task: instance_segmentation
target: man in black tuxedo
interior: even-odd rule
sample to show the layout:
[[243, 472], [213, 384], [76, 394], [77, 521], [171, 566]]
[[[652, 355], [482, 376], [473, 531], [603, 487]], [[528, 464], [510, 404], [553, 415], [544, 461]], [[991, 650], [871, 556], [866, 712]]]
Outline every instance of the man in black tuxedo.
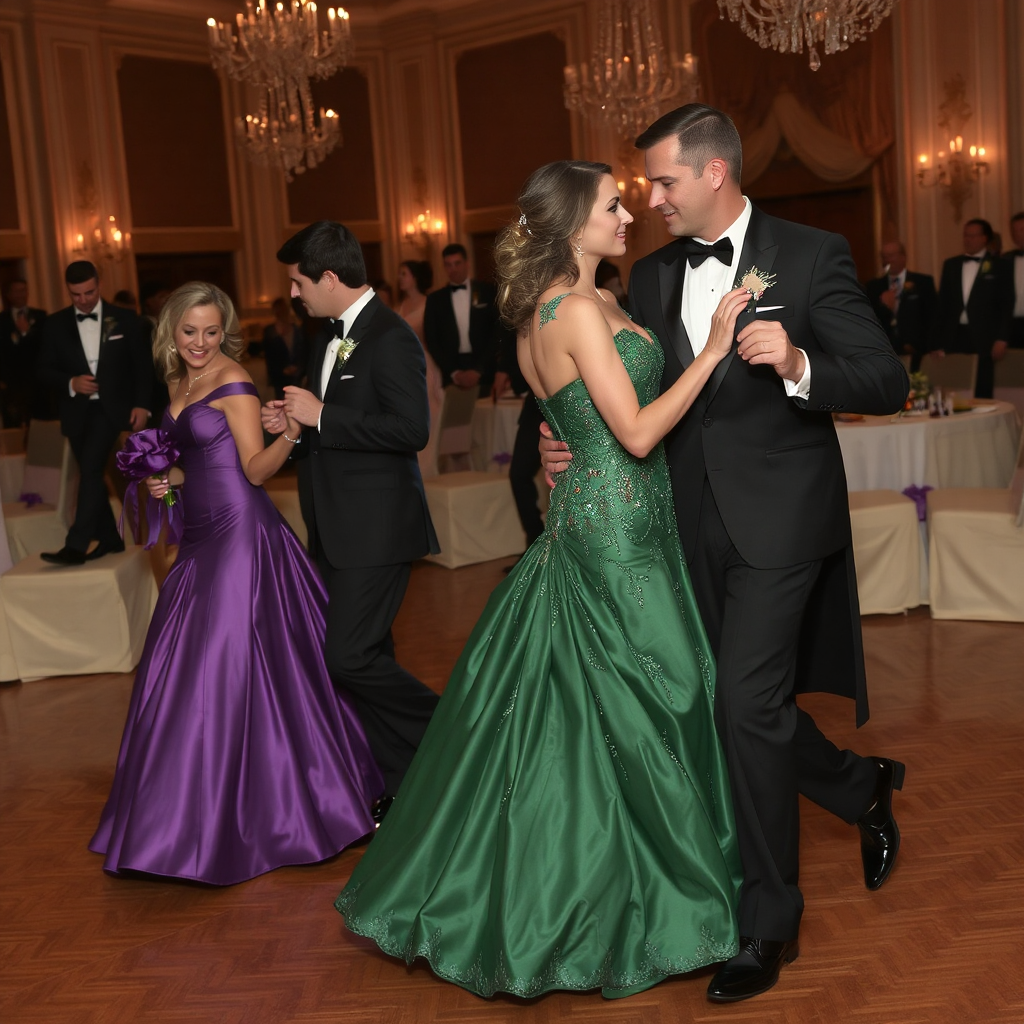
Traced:
[[457, 242], [442, 249], [442, 257], [449, 284], [428, 295], [424, 311], [424, 338], [426, 346], [441, 371], [443, 386], [451, 384], [464, 388], [478, 388], [481, 398], [489, 394], [495, 374], [499, 341], [499, 326], [495, 292], [493, 286], [485, 282], [469, 278], [469, 267], [466, 249]]
[[0, 314], [0, 413], [4, 427], [15, 427], [27, 424], [28, 420], [42, 411], [36, 392], [41, 391], [36, 382], [36, 367], [43, 323], [46, 317], [46, 311], [28, 306], [28, 283], [19, 277], [9, 283], [6, 295], [6, 306]]
[[395, 661], [391, 628], [406, 591], [412, 560], [439, 551], [415, 454], [428, 444], [429, 422], [425, 359], [419, 341], [405, 321], [380, 301], [368, 285], [361, 247], [351, 232], [340, 223], [320, 221], [294, 235], [276, 257], [288, 267], [292, 295], [300, 298], [311, 316], [329, 318], [329, 333], [318, 338], [308, 364], [309, 391], [289, 384], [282, 399], [268, 403], [263, 412], [264, 428], [280, 434], [286, 425], [282, 410], [305, 426], [298, 446], [300, 495], [309, 535], [309, 545], [329, 592], [325, 652], [327, 667], [337, 686], [350, 694], [385, 782], [384, 800], [373, 809], [378, 822], [399, 787], [439, 698]]
[[1024, 211], [1015, 214], [1010, 220], [1010, 232], [1015, 247], [1003, 256], [1006, 262], [1005, 275], [1008, 285], [1008, 298], [1007, 303], [1009, 310], [1008, 329], [1005, 348], [993, 348], [993, 357], [998, 361], [1002, 356], [1006, 347], [1024, 348]]
[[[44, 324], [38, 374], [43, 383], [60, 393], [61, 432], [67, 437], [79, 466], [80, 477], [75, 517], [61, 551], [42, 553], [42, 559], [60, 565], [73, 565], [124, 549], [110, 505], [104, 474], [107, 461], [121, 431], [144, 428], [148, 418], [153, 380], [152, 357], [140, 339], [139, 318], [134, 312], [101, 301], [97, 269], [90, 261], [75, 261], [66, 268], [65, 279], [73, 304], [49, 316]], [[88, 551], [92, 539], [99, 542], [94, 550]]]
[[655, 332], [666, 354], [662, 388], [669, 388], [707, 342], [712, 316], [721, 298], [739, 282], [751, 288], [751, 301], [737, 323], [737, 348], [721, 362], [690, 410], [666, 439], [679, 531], [701, 613], [717, 660], [716, 723], [727, 756], [744, 878], [738, 910], [740, 952], [718, 970], [708, 989], [709, 1000], [726, 1003], [756, 995], [774, 986], [781, 967], [795, 958], [803, 900], [798, 884], [799, 793], [859, 828], [865, 883], [871, 890], [883, 884], [892, 869], [900, 840], [890, 803], [904, 776], [900, 763], [839, 750], [795, 704], [796, 691], [825, 690], [856, 698], [859, 723], [867, 718], [863, 655], [844, 465], [831, 414], [839, 410], [887, 414], [904, 406], [908, 380], [857, 282], [848, 246], [843, 237], [770, 217], [753, 208], [740, 189], [742, 150], [736, 127], [724, 113], [702, 104], [689, 104], [661, 117], [638, 140], [652, 187], [650, 203], [678, 239], [636, 263], [628, 290], [632, 318]]
[[911, 356], [911, 368], [916, 371], [923, 355], [938, 346], [935, 337], [935, 319], [937, 303], [937, 294], [932, 276], [908, 271], [905, 247], [901, 241], [894, 240], [882, 244], [880, 255], [885, 272], [881, 277], [866, 282], [865, 290], [875, 313], [896, 354]]
[[939, 348], [946, 353], [974, 353], [978, 355], [978, 371], [975, 396], [989, 398], [993, 395], [994, 356], [1005, 351], [1009, 328], [1009, 303], [1012, 286], [1008, 261], [997, 258], [987, 249], [994, 233], [988, 221], [976, 218], [965, 223], [963, 230], [964, 254], [947, 259], [943, 264], [939, 289], [938, 330]]

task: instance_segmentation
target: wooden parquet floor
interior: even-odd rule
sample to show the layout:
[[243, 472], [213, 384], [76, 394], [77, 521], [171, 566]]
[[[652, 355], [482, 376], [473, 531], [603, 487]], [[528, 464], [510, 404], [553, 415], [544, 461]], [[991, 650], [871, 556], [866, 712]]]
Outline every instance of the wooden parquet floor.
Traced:
[[[773, 1024], [1023, 1024], [1024, 1012], [1024, 625], [934, 622], [921, 610], [906, 617], [874, 617], [864, 622], [873, 715], [858, 734], [847, 701], [818, 696], [804, 703], [836, 741], [865, 752], [898, 755], [908, 763], [908, 782], [896, 805], [903, 835], [899, 865], [889, 883], [874, 895], [863, 888], [856, 831], [805, 803], [802, 839], [802, 882], [807, 904], [801, 936], [802, 953], [773, 991], [753, 1001], [722, 1007], [705, 1002], [706, 976], [676, 978], [627, 1000], [605, 1001], [598, 994], [554, 994], [532, 1001], [482, 1000], [437, 979], [421, 964], [410, 969], [345, 931], [331, 904], [360, 856], [358, 848], [317, 866], [284, 869], [226, 890], [155, 880], [108, 878], [86, 846], [107, 793], [132, 681], [129, 675], [68, 678], [0, 687], [0, 1020], [5, 1024], [179, 1024], [427, 1024], [577, 1024], [666, 1024], [679, 1021]], [[403, 662], [439, 691], [487, 595], [501, 578], [501, 561], [454, 571], [418, 565], [395, 633]]]

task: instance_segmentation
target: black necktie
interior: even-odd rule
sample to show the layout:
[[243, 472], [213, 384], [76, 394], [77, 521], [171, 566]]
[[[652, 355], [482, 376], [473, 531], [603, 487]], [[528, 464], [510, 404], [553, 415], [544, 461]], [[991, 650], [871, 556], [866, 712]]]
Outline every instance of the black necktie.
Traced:
[[464, 283], [462, 284], [453, 284], [449, 286], [451, 291], [454, 292], [460, 290], [465, 290], [468, 286]]
[[80, 312], [76, 314], [77, 320], [80, 323], [87, 319], [94, 321], [98, 321], [98, 317], [95, 312], [87, 313], [82, 313]]
[[716, 258], [727, 267], [731, 265], [733, 254], [733, 243], [727, 236], [712, 244], [702, 243], [692, 238], [685, 239], [683, 245], [690, 267], [697, 268], [709, 257]]

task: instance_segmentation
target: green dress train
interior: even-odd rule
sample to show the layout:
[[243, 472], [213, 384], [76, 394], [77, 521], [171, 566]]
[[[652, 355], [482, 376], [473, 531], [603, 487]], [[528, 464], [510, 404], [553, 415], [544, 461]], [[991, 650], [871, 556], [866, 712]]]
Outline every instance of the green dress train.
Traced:
[[[579, 378], [540, 403], [556, 436], [568, 442], [574, 458], [553, 491], [545, 530], [492, 595], [454, 670], [434, 717], [391, 810], [335, 904], [350, 929], [409, 962], [424, 956], [437, 975], [485, 997], [500, 991], [528, 998], [550, 990], [600, 989], [609, 997], [632, 994], [671, 976], [727, 959], [737, 951], [735, 911], [741, 877], [726, 770], [713, 722], [714, 665], [682, 557], [663, 446], [642, 460], [624, 451], [598, 413]], [[622, 329], [614, 340], [643, 405], [658, 395], [664, 357], [660, 347], [633, 330]], [[542, 306], [541, 325], [553, 318], [561, 296]]]

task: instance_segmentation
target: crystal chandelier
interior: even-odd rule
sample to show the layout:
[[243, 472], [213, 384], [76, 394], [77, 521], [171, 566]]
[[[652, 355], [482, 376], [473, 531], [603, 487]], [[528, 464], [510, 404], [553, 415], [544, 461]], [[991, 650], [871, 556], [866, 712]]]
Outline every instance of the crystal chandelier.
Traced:
[[850, 43], [865, 39], [891, 11], [897, 0], [717, 0], [721, 16], [740, 23], [740, 28], [763, 48], [772, 48], [780, 52], [802, 52], [808, 46], [810, 69], [817, 71], [821, 63], [817, 47], [822, 44], [827, 55], [847, 49]]
[[343, 7], [327, 9], [328, 29], [320, 32], [317, 21], [317, 4], [311, 0], [289, 0], [268, 5], [266, 0], [246, 1], [246, 13], [236, 14], [236, 34], [228, 27], [212, 18], [207, 21], [212, 64], [232, 78], [247, 83], [262, 91], [259, 112], [236, 119], [236, 135], [255, 162], [282, 167], [289, 182], [293, 176], [317, 165], [341, 140], [339, 120], [335, 111], [320, 109], [318, 118], [310, 92], [310, 79], [326, 79], [346, 65], [351, 53], [350, 17]]
[[664, 49], [657, 15], [651, 0], [603, 0], [597, 23], [597, 42], [591, 62], [564, 67], [564, 94], [566, 107], [614, 130], [620, 139], [629, 143], [660, 115], [669, 102], [688, 102], [696, 98], [698, 87], [695, 58], [687, 53], [682, 60], [669, 60]]

